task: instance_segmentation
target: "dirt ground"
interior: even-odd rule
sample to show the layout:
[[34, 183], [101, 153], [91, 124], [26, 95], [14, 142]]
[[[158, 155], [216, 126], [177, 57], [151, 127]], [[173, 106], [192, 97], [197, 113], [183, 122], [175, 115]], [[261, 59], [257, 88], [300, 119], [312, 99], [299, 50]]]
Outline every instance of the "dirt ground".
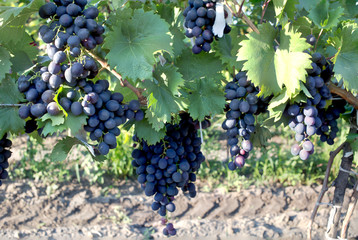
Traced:
[[[12, 182], [6, 181], [0, 189], [0, 239], [148, 239], [165, 239], [161, 233], [163, 228], [160, 224], [160, 216], [150, 209], [151, 199], [144, 195], [135, 181], [120, 182], [113, 188], [105, 191], [104, 187], [73, 183], [60, 185], [51, 195], [46, 194], [46, 185], [30, 181], [22, 181]], [[252, 188], [238, 192], [223, 193], [218, 191], [207, 193], [200, 191], [196, 198], [190, 199], [182, 194], [175, 200], [177, 210], [171, 215], [171, 219], [178, 231], [177, 237], [171, 239], [291, 239], [306, 239], [306, 227], [320, 187], [305, 187], [268, 188]], [[314, 239], [324, 239], [324, 233], [330, 208], [323, 205], [319, 210], [314, 226]], [[350, 237], [358, 236], [358, 211], [356, 210], [350, 226]], [[329, 191], [324, 202], [333, 196], [333, 192]]]
[[[35, 239], [62, 240], [73, 239], [77, 240], [92, 239], [167, 239], [162, 233], [163, 227], [160, 223], [161, 217], [150, 209], [152, 199], [145, 196], [136, 181], [124, 181], [113, 183], [113, 188], [107, 186], [91, 185], [87, 183], [78, 184], [77, 182], [55, 185], [51, 193], [47, 192], [48, 186], [44, 183], [27, 180], [13, 182], [5, 180], [0, 188], [0, 240], [6, 239]], [[191, 199], [181, 193], [175, 200], [177, 210], [169, 216], [177, 229], [177, 236], [170, 239], [203, 239], [207, 240], [218, 239], [248, 240], [255, 239], [285, 239], [289, 240], [306, 239], [306, 233], [307, 225], [321, 186], [277, 187], [254, 187], [238, 192], [222, 192], [218, 190], [211, 192], [204, 192], [206, 182], [198, 182], [198, 194], [196, 198]], [[313, 239], [323, 240], [330, 207], [321, 205], [313, 227]], [[14, 140], [12, 162], [21, 159], [21, 150], [26, 149], [27, 137], [21, 137]], [[356, 209], [352, 218], [349, 234], [350, 239], [358, 239], [358, 210]], [[330, 189], [326, 194], [323, 202], [329, 202], [332, 198], [334, 189]], [[57, 140], [51, 138], [45, 143], [51, 149]], [[46, 151], [38, 151], [36, 158], [42, 158]], [[352, 191], [348, 190], [346, 194], [350, 196]], [[80, 154], [71, 152], [71, 155]]]

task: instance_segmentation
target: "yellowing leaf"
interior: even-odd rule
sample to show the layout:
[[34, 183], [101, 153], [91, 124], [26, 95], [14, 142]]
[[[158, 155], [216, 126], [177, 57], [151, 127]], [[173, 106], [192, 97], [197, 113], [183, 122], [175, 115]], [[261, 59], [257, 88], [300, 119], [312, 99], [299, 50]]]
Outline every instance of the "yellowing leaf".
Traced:
[[310, 55], [302, 52], [311, 46], [304, 39], [300, 37], [300, 33], [291, 30], [288, 24], [280, 31], [280, 44], [276, 52], [273, 47], [278, 33], [269, 23], [259, 26], [260, 34], [253, 32], [249, 34], [248, 39], [241, 42], [241, 47], [238, 53], [238, 60], [245, 60], [243, 70], [247, 71], [248, 78], [253, 82], [255, 86], [259, 86], [261, 90], [261, 94], [265, 96], [280, 94], [285, 85], [288, 97], [294, 96], [296, 92], [300, 90], [300, 81], [305, 81], [306, 69], [311, 67]]

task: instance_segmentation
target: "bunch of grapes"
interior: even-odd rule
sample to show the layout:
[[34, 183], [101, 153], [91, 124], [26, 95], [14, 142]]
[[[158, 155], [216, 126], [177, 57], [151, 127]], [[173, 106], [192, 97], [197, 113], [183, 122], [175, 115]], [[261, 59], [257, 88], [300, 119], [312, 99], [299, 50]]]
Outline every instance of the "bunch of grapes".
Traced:
[[89, 50], [94, 49], [99, 44], [103, 43], [103, 38], [104, 28], [95, 21], [100, 11], [95, 7], [89, 7], [85, 9], [88, 0], [63, 0], [59, 1], [57, 0], [55, 3], [49, 2], [39, 8], [39, 16], [45, 19], [50, 18], [53, 20], [50, 26], [44, 25], [40, 27], [39, 34], [40, 38], [46, 43], [53, 43], [56, 48], [61, 49], [68, 45], [73, 55], [79, 55], [81, 51], [80, 50], [81, 45]]
[[65, 97], [60, 98], [60, 103], [65, 110], [71, 112], [76, 115], [80, 115], [82, 112], [88, 116], [87, 125], [84, 126], [84, 130], [90, 133], [90, 140], [99, 142], [96, 149], [100, 155], [108, 155], [109, 149], [113, 149], [117, 147], [116, 136], [120, 136], [120, 130], [118, 127], [126, 123], [127, 119], [141, 121], [144, 117], [144, 113], [140, 108], [140, 104], [138, 100], [132, 100], [127, 104], [123, 103], [124, 96], [118, 92], [112, 92], [108, 89], [110, 83], [106, 80], [99, 80], [95, 83], [90, 81], [80, 80], [79, 85], [81, 90], [86, 93], [83, 98], [79, 98], [75, 91], [69, 91]]
[[84, 55], [81, 49], [83, 47], [90, 50], [103, 42], [104, 27], [95, 21], [99, 12], [96, 7], [89, 7], [85, 9], [87, 2], [86, 0], [78, 0], [74, 1], [56, 1], [56, 4], [49, 2], [44, 5], [39, 9], [39, 13], [42, 18], [53, 18], [50, 26], [42, 25], [39, 30], [39, 36], [47, 45], [46, 50], [47, 54], [51, 60], [49, 64], [46, 72], [42, 73], [42, 80], [49, 83], [52, 90], [57, 90], [63, 83], [73, 87], [77, 86], [79, 80], [87, 78], [90, 79], [94, 78], [98, 72], [98, 67], [95, 61], [90, 57]]
[[7, 138], [7, 133], [1, 138], [0, 143], [0, 185], [1, 187], [2, 183], [1, 179], [7, 179], [8, 177], [8, 173], [6, 169], [9, 167], [8, 159], [11, 157], [11, 153], [13, 153], [9, 150], [12, 145], [12, 141]]
[[325, 83], [328, 82], [333, 74], [333, 65], [328, 61], [319, 53], [314, 53], [312, 56], [312, 69], [308, 69], [308, 76], [306, 80], [305, 86], [308, 90], [312, 98], [308, 98], [306, 103], [288, 105], [285, 114], [289, 116], [289, 127], [296, 132], [295, 138], [300, 144], [294, 144], [291, 149], [291, 153], [296, 156], [298, 155], [303, 160], [307, 160], [310, 155], [314, 153], [314, 146], [309, 138], [315, 134], [320, 135], [322, 141], [332, 145], [338, 131], [336, 118], [337, 120], [342, 112], [344, 112], [344, 105], [340, 104], [336, 107], [334, 103], [327, 108], [327, 101], [332, 98], [331, 92]]
[[32, 72], [26, 76], [20, 76], [18, 80], [18, 90], [25, 95], [26, 102], [30, 104], [21, 106], [19, 109], [19, 114], [20, 118], [25, 119], [30, 118], [26, 123], [25, 128], [26, 133], [30, 133], [37, 129], [36, 119], [41, 117], [45, 114], [48, 113], [53, 116], [59, 114], [60, 110], [57, 105], [54, 101], [55, 92], [51, 89], [51, 85], [45, 82], [39, 77], [43, 73], [47, 71], [47, 67], [41, 67], [41, 68]]
[[316, 134], [320, 136], [320, 140], [323, 142], [327, 142], [327, 144], [332, 145], [334, 144], [334, 140], [336, 137], [339, 130], [337, 126], [337, 119], [341, 116], [339, 115], [345, 112], [345, 106], [346, 104], [343, 99], [343, 101], [333, 101], [333, 102], [324, 112], [320, 112], [319, 115], [320, 120], [321, 119], [322, 123], [321, 127], [317, 129]]
[[[171, 212], [175, 211], [175, 204], [173, 203], [175, 196], [179, 193], [178, 188], [181, 188], [183, 192], [188, 191], [190, 197], [196, 197], [196, 189], [194, 183], [196, 180], [196, 172], [205, 158], [201, 151], [201, 140], [198, 136], [194, 121], [190, 117], [186, 112], [180, 115], [181, 119], [179, 124], [166, 124], [166, 135], [162, 141], [154, 145], [148, 145], [144, 140], [140, 140], [134, 137], [135, 141], [139, 142], [139, 147], [133, 150], [132, 155], [133, 159], [132, 164], [136, 169], [138, 176], [137, 180], [141, 184], [144, 191], [147, 196], [154, 196], [154, 201], [151, 206], [153, 211], [157, 211], [161, 216], [165, 217], [168, 211]], [[163, 231], [164, 235], [176, 235], [176, 229], [169, 223]]]
[[[226, 99], [231, 102], [229, 103], [226, 115], [226, 120], [223, 122], [222, 127], [226, 132], [228, 139], [228, 144], [230, 147], [230, 153], [233, 159], [233, 161], [228, 164], [230, 170], [235, 170], [237, 167], [241, 168], [245, 163], [245, 159], [247, 159], [251, 150], [252, 150], [253, 146], [250, 140], [251, 135], [255, 130], [255, 114], [259, 114], [266, 111], [267, 109], [269, 98], [264, 99], [257, 96], [259, 89], [257, 88], [248, 80], [245, 72], [239, 72], [234, 78], [233, 80], [226, 85]], [[241, 144], [239, 144], [239, 138], [241, 138]]]
[[[216, 16], [216, 12], [215, 8], [216, 2], [209, 0], [189, 0], [189, 6], [184, 10], [183, 14], [185, 18], [185, 22], [184, 25], [186, 29], [186, 35], [189, 39], [195, 37], [195, 43], [193, 47], [192, 46], [192, 51], [194, 54], [198, 54], [202, 51], [209, 52], [211, 48], [210, 44], [214, 41], [213, 27], [215, 20]], [[226, 25], [224, 31], [225, 34], [229, 33], [231, 30], [230, 26]]]
[[[104, 155], [117, 146], [116, 138], [120, 133], [119, 126], [132, 119], [140, 121], [144, 118], [144, 114], [140, 107], [139, 101], [133, 100], [127, 104], [123, 104], [123, 95], [119, 93], [114, 93], [109, 90], [109, 82], [105, 80], [99, 80], [95, 83], [87, 80], [94, 78], [98, 72], [98, 67], [94, 59], [83, 54], [81, 48], [92, 49], [103, 42], [103, 36], [104, 28], [94, 20], [98, 15], [98, 9], [94, 7], [85, 8], [87, 1], [83, 0], [70, 1], [63, 0], [47, 3], [40, 8], [39, 13], [42, 18], [52, 18], [50, 26], [44, 25], [40, 27], [39, 36], [47, 45], [47, 54], [51, 60], [49, 67], [43, 67], [33, 76], [21, 76], [18, 82], [20, 92], [26, 93], [26, 99], [30, 104], [23, 106], [19, 109], [19, 116], [24, 119], [31, 117], [26, 126], [26, 132], [31, 132], [37, 129], [36, 118], [40, 118], [45, 114], [55, 115], [59, 114], [61, 110], [76, 116], [83, 114], [88, 116], [84, 130], [90, 133], [90, 139], [97, 142], [94, 146], [95, 153]], [[71, 86], [70, 90], [64, 87], [58, 97], [59, 105], [54, 101], [58, 88], [65, 84]]]

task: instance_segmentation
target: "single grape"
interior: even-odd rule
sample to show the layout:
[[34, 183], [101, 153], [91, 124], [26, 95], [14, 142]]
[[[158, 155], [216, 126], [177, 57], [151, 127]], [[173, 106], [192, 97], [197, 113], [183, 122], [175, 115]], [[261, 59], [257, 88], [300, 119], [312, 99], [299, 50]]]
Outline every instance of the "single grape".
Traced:
[[46, 107], [45, 105], [41, 103], [37, 103], [37, 104], [32, 105], [30, 109], [31, 115], [37, 118], [39, 118], [43, 116], [46, 112]]
[[25, 119], [29, 117], [30, 115], [30, 106], [26, 105], [22, 106], [19, 109], [19, 114], [20, 118]]
[[98, 149], [101, 155], [107, 155], [109, 152], [109, 147], [105, 142], [101, 142], [98, 146]]
[[299, 152], [299, 156], [301, 160], [307, 160], [310, 154], [309, 152], [303, 149]]
[[71, 16], [68, 14], [63, 14], [59, 19], [60, 26], [61, 24], [62, 26], [67, 28], [71, 26], [73, 24], [73, 20]]
[[40, 17], [45, 19], [50, 17], [56, 14], [57, 7], [54, 3], [50, 2], [49, 2], [45, 4], [40, 7], [39, 12]]
[[298, 144], [294, 144], [291, 148], [291, 154], [294, 156], [300, 155], [299, 154], [302, 149], [303, 148], [298, 145]]
[[50, 115], [54, 116], [59, 114], [60, 112], [60, 110], [56, 102], [50, 102], [47, 106], [47, 111]]
[[73, 102], [71, 105], [71, 110], [72, 114], [74, 114], [76, 116], [80, 115], [83, 111], [83, 109], [81, 105], [81, 103], [77, 102]]

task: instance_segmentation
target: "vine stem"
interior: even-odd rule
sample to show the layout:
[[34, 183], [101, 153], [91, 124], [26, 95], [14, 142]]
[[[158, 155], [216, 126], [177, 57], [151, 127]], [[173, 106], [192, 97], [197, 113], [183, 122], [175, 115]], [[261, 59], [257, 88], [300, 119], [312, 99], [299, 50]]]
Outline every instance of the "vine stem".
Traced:
[[5, 107], [3, 108], [8, 107], [17, 107], [26, 106], [26, 104], [0, 104], [0, 107]]
[[272, 0], [266, 0], [265, 3], [264, 3], [262, 8], [263, 8], [262, 14], [261, 17], [260, 24], [262, 24], [263, 20], [265, 14], [269, 4], [271, 1]]
[[317, 213], [318, 209], [322, 202], [324, 195], [328, 189], [328, 181], [332, 166], [334, 160], [338, 153], [343, 150], [347, 143], [345, 141], [344, 143], [340, 145], [337, 149], [331, 152], [330, 153], [330, 157], [327, 166], [324, 180], [321, 191], [319, 195], [314, 208], [312, 212], [310, 220], [308, 224], [307, 235], [307, 239], [311, 240], [312, 238], [312, 226]]
[[331, 83], [327, 85], [330, 90], [332, 94], [333, 93], [341, 97], [354, 107], [357, 111], [358, 109], [358, 99], [351, 93], [344, 89], [340, 88], [335, 85]]
[[241, 4], [238, 3], [237, 0], [232, 2], [236, 3], [235, 4], [239, 6], [239, 11], [237, 13], [227, 5], [229, 10], [230, 10], [233, 15], [243, 19], [248, 25], [252, 30], [258, 34], [260, 34], [259, 30], [258, 29], [255, 25], [245, 14], [242, 10], [243, 5], [245, 1], [246, 0], [243, 0]]
[[98, 62], [100, 63], [101, 67], [107, 70], [113, 74], [116, 78], [120, 80], [120, 83], [122, 87], [126, 87], [128, 88], [135, 93], [138, 98], [138, 99], [142, 105], [146, 105], [146, 97], [142, 95], [142, 92], [143, 90], [137, 88], [131, 84], [130, 84], [128, 80], [124, 79], [123, 78], [118, 72], [113, 69], [111, 69], [108, 63], [103, 59], [91, 52], [87, 50], [86, 51], [87, 53]]
[[323, 28], [322, 28], [319, 33], [318, 37], [315, 44], [314, 51], [316, 51], [318, 43], [318, 41], [320, 38], [323, 32]]
[[341, 239], [346, 239], [348, 230], [349, 223], [353, 214], [355, 208], [357, 204], [358, 196], [358, 181], [356, 181], [354, 188], [354, 190], [351, 197], [351, 201], [348, 208], [347, 212], [342, 224], [341, 237]]

